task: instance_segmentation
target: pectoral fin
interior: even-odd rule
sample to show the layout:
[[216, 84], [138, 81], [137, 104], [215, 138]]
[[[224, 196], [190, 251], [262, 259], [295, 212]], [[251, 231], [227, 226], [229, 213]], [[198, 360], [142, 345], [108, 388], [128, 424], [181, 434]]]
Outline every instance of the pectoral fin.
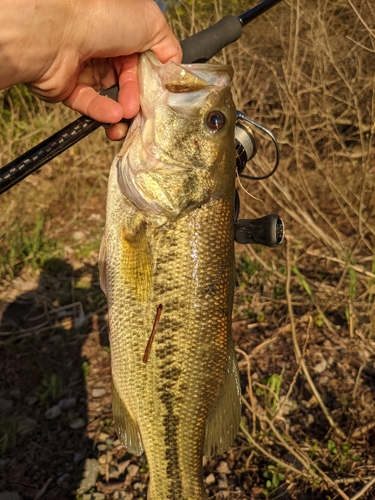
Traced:
[[221, 453], [227, 450], [233, 443], [238, 431], [241, 414], [241, 393], [239, 379], [238, 367], [233, 344], [230, 345], [229, 352], [229, 357], [226, 377], [222, 391], [216, 406], [207, 419], [206, 426], [204, 448], [205, 455], [213, 455]]
[[138, 425], [125, 403], [121, 398], [117, 390], [114, 382], [112, 382], [112, 403], [115, 428], [119, 439], [124, 447], [131, 453], [137, 456], [143, 454], [143, 447]]
[[146, 232], [146, 225], [142, 216], [132, 222], [133, 227], [122, 227], [122, 242], [121, 265], [120, 271], [123, 274], [125, 286], [132, 291], [134, 298], [140, 302], [144, 302], [149, 299], [152, 289], [152, 258]]

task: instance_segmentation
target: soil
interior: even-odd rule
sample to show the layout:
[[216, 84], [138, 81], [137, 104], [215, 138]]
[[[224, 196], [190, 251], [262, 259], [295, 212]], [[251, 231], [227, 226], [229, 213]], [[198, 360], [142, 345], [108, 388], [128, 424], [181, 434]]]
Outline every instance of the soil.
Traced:
[[[298, 342], [310, 374], [326, 407], [342, 434], [338, 434], [328, 422], [317, 399], [296, 360], [286, 299], [284, 277], [261, 267], [250, 272], [246, 267], [249, 260], [242, 256], [237, 265], [237, 288], [233, 318], [233, 332], [239, 363], [244, 400], [243, 425], [268, 456], [254, 446], [242, 428], [233, 447], [221, 456], [205, 459], [204, 475], [210, 498], [251, 499], [263, 498], [308, 499], [341, 498], [340, 490], [350, 498], [374, 475], [375, 437], [374, 410], [375, 370], [368, 340], [357, 327], [354, 337], [350, 337], [344, 311], [337, 308], [326, 316], [334, 327], [333, 332], [319, 320], [314, 307], [296, 283], [292, 290], [294, 321]], [[81, 498], [85, 500], [146, 498], [148, 477], [146, 457], [133, 457], [119, 443], [112, 422], [110, 362], [106, 301], [99, 287], [96, 255], [93, 251], [90, 257], [78, 260], [72, 255], [64, 259], [50, 259], [39, 274], [26, 274], [8, 283], [2, 292], [0, 400], [1, 439], [0, 444], [0, 492], [13, 492], [0, 498], [60, 500]], [[305, 469], [293, 451], [309, 457], [323, 473], [298, 475]], [[375, 488], [369, 488], [362, 498], [375, 498]], [[83, 477], [92, 467], [94, 476], [83, 484]], [[285, 441], [277, 439], [277, 431], [284, 436]], [[277, 459], [292, 469], [284, 469]], [[281, 382], [280, 386], [272, 385], [272, 380]], [[270, 432], [270, 420], [276, 427]], [[329, 479], [322, 480], [324, 472]]]

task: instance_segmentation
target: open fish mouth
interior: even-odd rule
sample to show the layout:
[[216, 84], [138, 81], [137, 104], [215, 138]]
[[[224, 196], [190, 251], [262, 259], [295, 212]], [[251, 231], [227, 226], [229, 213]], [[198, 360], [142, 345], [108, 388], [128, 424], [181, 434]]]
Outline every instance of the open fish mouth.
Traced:
[[[200, 64], [196, 65], [180, 65], [171, 61], [163, 66], [151, 52], [142, 55], [139, 68], [141, 111], [134, 120], [128, 133], [128, 137], [120, 154], [118, 169], [120, 191], [143, 212], [155, 215], [154, 223], [160, 225], [169, 220], [174, 220], [208, 200], [212, 196], [217, 196], [210, 181], [210, 171], [220, 159], [221, 149], [218, 145], [223, 135], [227, 135], [233, 124], [231, 113], [232, 100], [229, 88], [233, 72], [230, 66]], [[177, 180], [187, 172], [188, 176], [183, 185]], [[195, 196], [186, 197], [185, 193], [195, 191]], [[181, 210], [181, 200], [185, 196], [184, 210]]]

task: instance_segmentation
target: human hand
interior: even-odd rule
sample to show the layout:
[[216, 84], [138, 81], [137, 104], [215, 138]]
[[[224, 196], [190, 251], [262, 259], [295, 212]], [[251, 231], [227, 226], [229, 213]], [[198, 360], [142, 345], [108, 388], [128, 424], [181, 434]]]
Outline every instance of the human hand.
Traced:
[[[4, 0], [0, 18], [2, 26], [9, 27], [0, 33], [0, 88], [19, 83], [26, 83], [31, 92], [47, 102], [63, 102], [73, 109], [98, 121], [117, 124], [105, 131], [111, 140], [123, 139], [127, 130], [127, 125], [119, 122], [122, 118], [132, 118], [139, 111], [139, 91], [137, 77], [138, 54], [147, 50], [153, 50], [160, 61], [165, 62], [171, 59], [180, 63], [182, 55], [180, 45], [170, 30], [160, 9], [153, 0], [43, 0]], [[118, 103], [97, 93], [102, 88], [108, 88], [115, 83], [119, 84]]]

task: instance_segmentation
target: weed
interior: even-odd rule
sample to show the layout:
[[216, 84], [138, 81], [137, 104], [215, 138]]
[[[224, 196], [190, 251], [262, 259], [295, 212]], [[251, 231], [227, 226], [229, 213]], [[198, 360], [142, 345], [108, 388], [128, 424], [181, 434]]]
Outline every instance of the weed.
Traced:
[[307, 443], [309, 447], [309, 454], [312, 459], [315, 459], [320, 449], [320, 443], [315, 439], [307, 439]]
[[353, 267], [349, 267], [349, 297], [352, 302], [354, 302], [356, 294], [357, 284], [357, 275], [356, 271]]
[[265, 405], [272, 415], [276, 412], [279, 403], [280, 389], [282, 381], [282, 375], [272, 374], [271, 376], [263, 380], [262, 380], [260, 384], [256, 383], [256, 387], [255, 392], [257, 396], [263, 396], [265, 401]]
[[36, 396], [42, 404], [46, 404], [47, 402], [52, 400], [54, 402], [60, 398], [62, 390], [62, 378], [55, 374], [49, 376], [45, 374], [40, 385], [38, 387], [35, 392]]
[[4, 454], [9, 447], [13, 447], [16, 445], [17, 441], [18, 419], [14, 418], [9, 418], [4, 420], [0, 426], [0, 454]]
[[266, 470], [263, 474], [263, 476], [266, 480], [266, 487], [262, 493], [268, 497], [272, 491], [279, 487], [279, 486], [285, 479], [285, 473], [281, 472], [284, 468], [270, 464], [268, 465]]
[[304, 277], [301, 273], [296, 266], [292, 266], [292, 270], [295, 274], [296, 275], [298, 280], [305, 290], [309, 297], [312, 302], [314, 302], [314, 299], [312, 291], [308, 283]]
[[238, 270], [241, 275], [242, 276], [246, 277], [246, 278], [254, 276], [261, 268], [260, 264], [256, 261], [252, 260], [248, 255], [244, 255], [246, 256], [241, 257], [238, 264]]
[[277, 299], [282, 296], [285, 295], [285, 288], [278, 285], [275, 285], [273, 288], [273, 298], [276, 299]]
[[82, 366], [82, 371], [84, 379], [84, 380], [88, 380], [87, 379], [90, 373], [90, 366], [88, 362], [87, 361], [83, 361]]
[[324, 320], [321, 314], [318, 314], [316, 317], [314, 322], [315, 324], [318, 328], [322, 328], [324, 323]]
[[340, 447], [334, 440], [330, 439], [327, 443], [327, 447], [330, 453], [334, 460], [338, 462], [337, 466], [337, 470], [341, 473], [352, 466], [352, 462], [359, 462], [360, 460], [358, 457], [350, 453], [351, 447], [350, 443], [344, 442]]

